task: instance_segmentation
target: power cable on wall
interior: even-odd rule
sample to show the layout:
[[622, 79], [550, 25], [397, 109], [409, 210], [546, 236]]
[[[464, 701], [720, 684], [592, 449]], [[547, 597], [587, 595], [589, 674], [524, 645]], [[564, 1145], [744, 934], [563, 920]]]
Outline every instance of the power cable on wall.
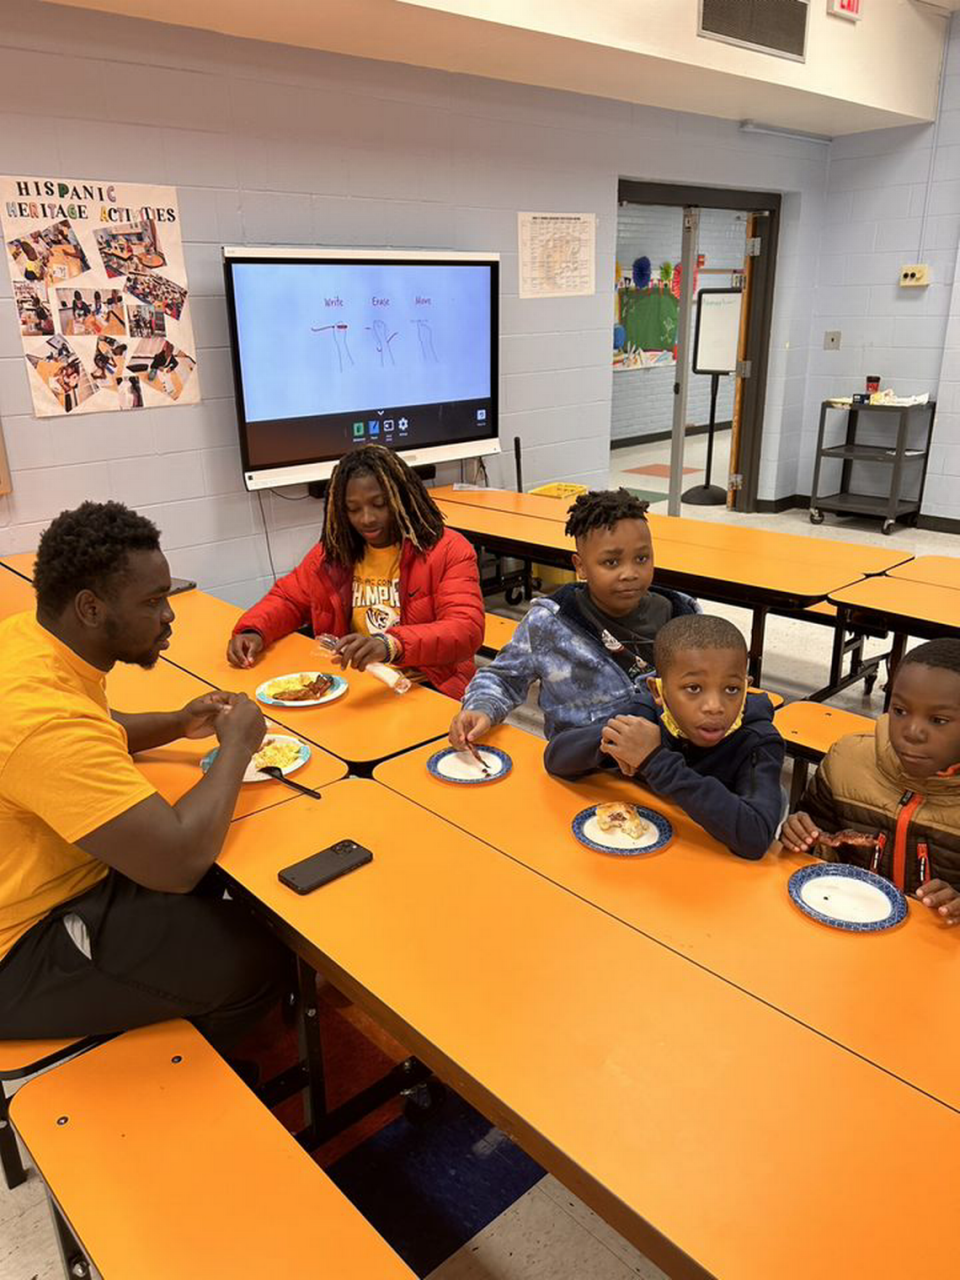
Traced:
[[933, 180], [933, 175], [937, 152], [944, 93], [944, 85], [946, 77], [946, 69], [945, 64], [941, 71], [939, 82], [936, 118], [932, 132], [929, 162], [921, 216], [917, 262], [924, 262], [924, 255], [929, 204]]
[[262, 491], [258, 490], [257, 495], [268, 556], [271, 572], [274, 584], [277, 582], [277, 573], [275, 567], [272, 551], [268, 526], [265, 516], [265, 512], [263, 502]]

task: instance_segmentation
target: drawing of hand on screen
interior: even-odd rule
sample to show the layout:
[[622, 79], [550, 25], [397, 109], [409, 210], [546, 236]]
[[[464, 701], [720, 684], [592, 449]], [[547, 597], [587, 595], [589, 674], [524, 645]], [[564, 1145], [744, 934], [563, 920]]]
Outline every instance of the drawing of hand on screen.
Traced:
[[375, 320], [372, 326], [368, 326], [368, 330], [373, 333], [375, 345], [379, 355], [381, 367], [387, 364], [394, 365], [395, 361], [390, 345], [397, 336], [397, 332], [389, 333], [387, 324], [381, 320]]
[[435, 364], [439, 363], [434, 345], [433, 334], [430, 322], [425, 320], [416, 319], [410, 322], [417, 326], [417, 335], [419, 340], [423, 362], [429, 364]]
[[339, 323], [310, 328], [312, 332], [330, 332], [334, 341], [338, 362], [339, 372], [343, 372], [345, 365], [354, 366], [354, 361], [348, 345], [347, 336], [348, 325], [344, 323]]

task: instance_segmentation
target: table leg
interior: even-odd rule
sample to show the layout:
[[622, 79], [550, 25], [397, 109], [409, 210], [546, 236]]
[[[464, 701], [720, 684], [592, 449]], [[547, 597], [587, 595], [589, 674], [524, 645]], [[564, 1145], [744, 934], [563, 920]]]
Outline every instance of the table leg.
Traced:
[[9, 1103], [3, 1083], [0, 1081], [0, 1161], [7, 1187], [12, 1189], [22, 1184], [27, 1177], [21, 1159], [16, 1137], [9, 1119], [8, 1109]]
[[753, 610], [753, 619], [749, 655], [749, 670], [752, 684], [759, 687], [761, 683], [765, 626], [769, 607], [765, 605], [754, 605]]
[[845, 640], [847, 628], [847, 618], [846, 611], [841, 607], [838, 609], [834, 634], [828, 683], [829, 687], [834, 688], [838, 686], [842, 679], [843, 658], [845, 651]]
[[324, 1066], [319, 1021], [317, 990], [317, 975], [314, 969], [298, 956], [297, 964], [300, 1010], [298, 1030], [300, 1045], [301, 1060], [305, 1063], [308, 1075], [304, 1096], [304, 1109], [305, 1131], [300, 1137], [309, 1146], [309, 1135], [316, 1135], [324, 1123], [327, 1112]]
[[888, 662], [888, 681], [884, 696], [884, 712], [888, 711], [891, 697], [895, 671], [903, 656], [907, 640], [907, 633], [895, 632]]

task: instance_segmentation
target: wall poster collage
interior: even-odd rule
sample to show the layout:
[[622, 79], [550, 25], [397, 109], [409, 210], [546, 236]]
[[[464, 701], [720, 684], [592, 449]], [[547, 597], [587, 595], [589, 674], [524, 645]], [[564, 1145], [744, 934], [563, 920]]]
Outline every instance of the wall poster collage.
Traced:
[[176, 189], [172, 187], [40, 177], [0, 176], [0, 218], [35, 414], [46, 417], [199, 402], [200, 390]]

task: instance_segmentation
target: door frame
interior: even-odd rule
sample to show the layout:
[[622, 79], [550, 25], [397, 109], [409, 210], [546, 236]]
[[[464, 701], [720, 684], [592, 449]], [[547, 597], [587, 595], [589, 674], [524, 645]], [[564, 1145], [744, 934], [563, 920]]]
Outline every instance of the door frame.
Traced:
[[618, 185], [618, 206], [623, 203], [724, 209], [764, 215], [758, 222], [761, 251], [753, 264], [752, 294], [747, 334], [746, 357], [751, 363], [751, 374], [743, 382], [738, 470], [742, 478], [740, 488], [734, 491], [734, 510], [754, 513], [757, 509], [766, 388], [769, 366], [776, 269], [782, 201], [781, 193], [705, 187], [686, 184], [658, 183], [620, 178]]

